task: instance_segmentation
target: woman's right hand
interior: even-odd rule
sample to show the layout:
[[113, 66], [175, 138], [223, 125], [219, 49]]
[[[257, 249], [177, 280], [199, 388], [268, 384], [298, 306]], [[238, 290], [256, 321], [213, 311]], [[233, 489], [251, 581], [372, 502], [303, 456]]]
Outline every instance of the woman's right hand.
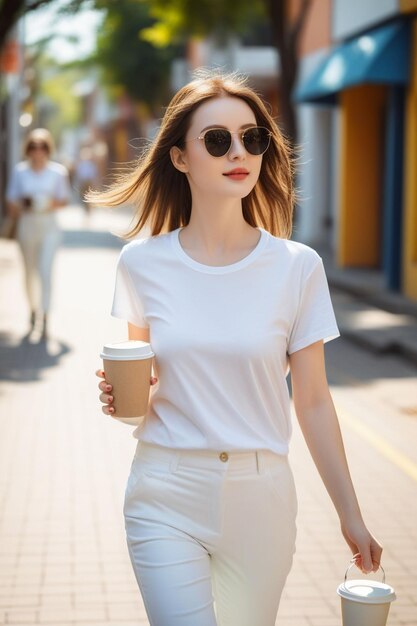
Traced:
[[[105, 371], [101, 369], [96, 371], [96, 376], [102, 379], [98, 386], [101, 392], [99, 396], [99, 400], [105, 405], [102, 408], [103, 413], [111, 416], [115, 415], [115, 408], [113, 405], [114, 401], [114, 397], [112, 394], [112, 387], [105, 379]], [[151, 376], [150, 382], [151, 386], [157, 383], [158, 379], [155, 377]]]

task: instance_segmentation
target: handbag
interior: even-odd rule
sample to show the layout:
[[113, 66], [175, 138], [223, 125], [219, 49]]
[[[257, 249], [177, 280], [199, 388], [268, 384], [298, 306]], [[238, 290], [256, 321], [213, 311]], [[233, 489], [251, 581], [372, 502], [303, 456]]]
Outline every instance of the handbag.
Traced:
[[5, 216], [1, 222], [0, 231], [0, 237], [7, 239], [12, 239], [10, 240], [16, 239], [17, 233], [17, 229], [19, 218], [18, 214], [15, 216]]

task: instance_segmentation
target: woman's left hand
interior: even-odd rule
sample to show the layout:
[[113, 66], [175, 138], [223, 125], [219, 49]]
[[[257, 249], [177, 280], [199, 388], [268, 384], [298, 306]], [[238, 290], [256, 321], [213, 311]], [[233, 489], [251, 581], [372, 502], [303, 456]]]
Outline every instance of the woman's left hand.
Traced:
[[363, 573], [367, 574], [377, 571], [380, 565], [383, 548], [375, 538], [370, 533], [361, 519], [350, 523], [341, 523], [341, 529], [344, 537], [355, 558], [355, 564]]

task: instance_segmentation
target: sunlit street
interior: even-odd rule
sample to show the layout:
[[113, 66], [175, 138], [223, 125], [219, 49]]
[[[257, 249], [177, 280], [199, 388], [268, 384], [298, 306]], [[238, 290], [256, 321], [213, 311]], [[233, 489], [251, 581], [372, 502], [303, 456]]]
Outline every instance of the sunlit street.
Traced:
[[[96, 212], [88, 224], [80, 208], [74, 207], [61, 214], [65, 237], [55, 268], [56, 309], [51, 324], [51, 336], [46, 344], [24, 341], [25, 316], [18, 254], [14, 244], [2, 249], [1, 264], [9, 269], [10, 282], [2, 282], [2, 289], [13, 296], [1, 304], [2, 369], [1, 460], [3, 519], [1, 529], [2, 582], [0, 615], [4, 624], [101, 624], [130, 626], [148, 623], [138, 595], [126, 548], [121, 510], [124, 488], [135, 445], [131, 428], [101, 414], [97, 399], [94, 370], [101, 365], [98, 356], [104, 341], [125, 339], [125, 324], [109, 317], [115, 261], [121, 242], [108, 234], [109, 229], [120, 233], [129, 223], [129, 213]], [[417, 560], [415, 519], [417, 514], [416, 399], [417, 367], [399, 357], [376, 356], [340, 337], [327, 348], [327, 370], [333, 396], [340, 419], [354, 482], [367, 522], [385, 547], [384, 562], [388, 582], [396, 588], [398, 598], [389, 611], [391, 626], [415, 625], [416, 598], [413, 571]], [[338, 626], [340, 622], [340, 600], [335, 591], [349, 565], [350, 555], [340, 533], [337, 517], [312, 462], [296, 423], [290, 454], [298, 490], [299, 508], [297, 553], [284, 595], [277, 626]], [[338, 293], [333, 296], [337, 314]]]
[[279, 626], [417, 626], [417, 0], [41, 0], [0, 1], [0, 626]]

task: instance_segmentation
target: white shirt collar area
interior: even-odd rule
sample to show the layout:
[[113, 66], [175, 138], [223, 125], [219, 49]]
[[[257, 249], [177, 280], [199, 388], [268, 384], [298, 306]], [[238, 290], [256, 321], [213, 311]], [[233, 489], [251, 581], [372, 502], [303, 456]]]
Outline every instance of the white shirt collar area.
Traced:
[[181, 245], [179, 238], [179, 234], [183, 227], [171, 231], [170, 235], [172, 244], [175, 252], [180, 259], [187, 265], [193, 269], [200, 272], [214, 274], [225, 274], [239, 270], [247, 266], [255, 260], [261, 253], [264, 249], [269, 238], [269, 232], [260, 227], [255, 227], [261, 232], [259, 240], [254, 249], [245, 257], [234, 263], [222, 266], [214, 266], [203, 264], [191, 258], [184, 250]]

